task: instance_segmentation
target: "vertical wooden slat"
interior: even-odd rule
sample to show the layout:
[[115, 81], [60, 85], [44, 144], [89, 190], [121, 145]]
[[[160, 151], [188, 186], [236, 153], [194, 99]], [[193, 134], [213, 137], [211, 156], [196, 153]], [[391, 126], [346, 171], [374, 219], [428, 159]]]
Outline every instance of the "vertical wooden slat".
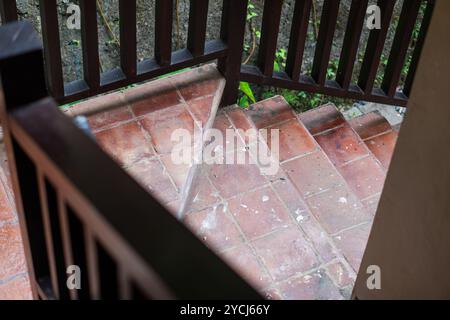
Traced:
[[208, 6], [209, 0], [191, 0], [190, 3], [189, 26], [187, 46], [192, 55], [195, 57], [203, 55], [205, 46], [206, 29], [207, 25]]
[[47, 195], [44, 177], [42, 171], [38, 168], [37, 173], [38, 190], [40, 202], [41, 212], [43, 221], [44, 231], [49, 262], [51, 283], [52, 290], [54, 295], [56, 299], [60, 299], [59, 284], [57, 272], [57, 268], [55, 260], [55, 253], [53, 245], [53, 238], [48, 204]]
[[132, 78], [136, 76], [137, 61], [136, 40], [136, 33], [137, 29], [136, 24], [136, 0], [119, 0], [120, 26], [120, 51], [121, 67], [123, 72], [127, 78]]
[[0, 3], [0, 13], [2, 21], [3, 24], [9, 22], [16, 21], [18, 17], [17, 14], [16, 0], [1, 0]]
[[365, 94], [370, 94], [372, 91], [381, 57], [383, 51], [384, 45], [395, 5], [396, 1], [388, 0], [379, 0], [378, 3], [381, 13], [381, 29], [375, 29], [371, 30], [367, 44], [365, 53], [358, 81], [358, 85]]
[[64, 96], [64, 85], [61, 55], [59, 29], [57, 9], [57, 0], [40, 0], [39, 2], [41, 19], [42, 34], [44, 45], [44, 51], [46, 74], [47, 86], [50, 93], [54, 98], [59, 99]]
[[368, 3], [368, 0], [353, 0], [351, 6], [345, 35], [342, 48], [336, 79], [339, 85], [344, 89], [348, 89], [350, 84], [355, 63], [357, 58], [358, 48], [363, 27]]
[[97, 300], [101, 298], [100, 295], [99, 274], [98, 265], [97, 251], [96, 246], [95, 239], [93, 234], [89, 227], [86, 227], [85, 232], [86, 257], [88, 270], [87, 271], [89, 279], [89, 285], [90, 295], [91, 299]]
[[168, 0], [156, 0], [155, 11], [155, 57], [157, 61], [160, 66], [167, 66], [171, 64], [172, 42], [172, 33], [173, 11], [173, 2]]
[[330, 57], [332, 45], [339, 9], [340, 0], [325, 0], [322, 10], [322, 14], [320, 22], [320, 27], [311, 74], [312, 78], [320, 85], [324, 85]]
[[295, 5], [293, 18], [286, 64], [286, 72], [295, 83], [300, 79], [300, 75], [302, 66], [304, 50], [305, 47], [310, 15], [312, 0], [297, 0]]
[[412, 36], [412, 33], [414, 29], [422, 0], [410, 0], [404, 2], [398, 25], [391, 50], [391, 51], [381, 87], [386, 94], [390, 97], [394, 96], [398, 85]]
[[412, 87], [416, 72], [417, 68], [424, 44], [426, 38], [433, 13], [435, 5], [435, 0], [428, 0], [427, 5], [422, 22], [421, 27], [411, 61], [407, 76], [405, 82], [403, 92], [405, 95], [409, 97]]
[[221, 39], [227, 44], [228, 50], [227, 56], [218, 60], [218, 69], [224, 76], [226, 80], [226, 85], [222, 97], [221, 106], [237, 103], [238, 91], [244, 38], [247, 8], [248, 0], [224, 0], [221, 27]]
[[264, 5], [264, 10], [262, 23], [260, 45], [258, 59], [258, 65], [262, 73], [267, 77], [272, 77], [274, 65], [275, 52], [276, 52], [281, 12], [283, 1], [275, 0], [265, 0]]
[[132, 290], [129, 276], [128, 275], [125, 268], [122, 265], [119, 269], [118, 273], [119, 281], [119, 298], [122, 300], [129, 300], [133, 298], [132, 295]]
[[96, 1], [90, 0], [80, 0], [81, 18], [81, 31], [83, 55], [83, 62], [84, 78], [91, 91], [95, 92], [100, 84], [100, 67], [98, 45], [97, 13], [96, 5]]
[[[62, 196], [58, 193], [58, 211], [61, 228], [62, 241], [63, 245], [64, 256], [66, 267], [74, 264], [74, 259], [72, 249], [70, 230], [68, 218], [65, 201]], [[69, 291], [70, 297], [73, 301], [78, 299], [78, 294], [77, 290], [73, 289]]]

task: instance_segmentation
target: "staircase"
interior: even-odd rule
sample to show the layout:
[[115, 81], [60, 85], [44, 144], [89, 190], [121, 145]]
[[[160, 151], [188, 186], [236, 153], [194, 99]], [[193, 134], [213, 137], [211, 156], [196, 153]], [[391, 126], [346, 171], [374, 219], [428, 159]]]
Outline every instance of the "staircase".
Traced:
[[[208, 65], [145, 84], [128, 90], [91, 99], [64, 110], [68, 116], [87, 115], [92, 132], [101, 147], [213, 250], [234, 268], [268, 299], [349, 299], [359, 267], [397, 137], [397, 133], [381, 115], [373, 112], [347, 122], [333, 104], [328, 104], [298, 115], [281, 96], [277, 96], [257, 103], [245, 109], [234, 106], [218, 109], [224, 85], [224, 81], [213, 65]], [[239, 139], [231, 151], [228, 147], [231, 141], [222, 140], [217, 158], [243, 149], [247, 160], [255, 156], [248, 140], [242, 133], [249, 129], [279, 129], [279, 170], [272, 176], [260, 170], [260, 164], [218, 164], [174, 165], [169, 157], [175, 142], [170, 140], [172, 131], [181, 127], [191, 133], [200, 132], [193, 145], [211, 143], [204, 138], [202, 129], [215, 128], [224, 134], [230, 128]], [[20, 248], [11, 248], [11, 242], [17, 247], [17, 221], [13, 212], [7, 169], [0, 171], [3, 183], [0, 195], [2, 209], [0, 216], [0, 231], [1, 262], [10, 260], [16, 263], [0, 263], [0, 298], [27, 298], [26, 274]], [[259, 137], [258, 143], [266, 143], [270, 138]], [[121, 107], [107, 110], [106, 106], [115, 104]]]

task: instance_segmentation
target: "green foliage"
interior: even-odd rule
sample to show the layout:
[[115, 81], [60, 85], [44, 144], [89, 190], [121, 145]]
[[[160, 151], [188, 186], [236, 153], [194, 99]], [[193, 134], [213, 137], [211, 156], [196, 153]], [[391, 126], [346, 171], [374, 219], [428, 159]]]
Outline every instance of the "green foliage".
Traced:
[[240, 82], [239, 89], [241, 93], [238, 103], [238, 105], [245, 108], [249, 106], [250, 102], [255, 104], [256, 100], [254, 94], [248, 82]]

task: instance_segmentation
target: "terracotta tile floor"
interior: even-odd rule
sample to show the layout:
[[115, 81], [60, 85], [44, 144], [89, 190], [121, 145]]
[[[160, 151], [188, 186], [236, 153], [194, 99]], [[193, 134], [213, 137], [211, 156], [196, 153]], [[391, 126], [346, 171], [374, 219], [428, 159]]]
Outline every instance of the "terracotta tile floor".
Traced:
[[[112, 94], [79, 104], [65, 111], [71, 116], [88, 111], [90, 124], [100, 146], [173, 213], [184, 207], [183, 222], [201, 239], [266, 297], [272, 299], [349, 299], [370, 229], [396, 136], [392, 129], [370, 119], [361, 119], [357, 122], [348, 124], [331, 104], [300, 115], [295, 114], [281, 96], [261, 102], [247, 110], [231, 107], [220, 110], [217, 116], [213, 106], [217, 104], [223, 82], [210, 65], [189, 72], [145, 84], [129, 91]], [[267, 128], [280, 130], [280, 169], [273, 175], [264, 174], [259, 164], [247, 165], [203, 165], [193, 168], [173, 164], [169, 156], [173, 145], [170, 139], [171, 131], [182, 128], [192, 132], [208, 124], [219, 130], [232, 129], [241, 141], [231, 152], [236, 152], [237, 148], [248, 147], [249, 140], [237, 129]], [[0, 190], [0, 299], [30, 298], [29, 288], [15, 213], [6, 170], [2, 170]], [[123, 101], [125, 106], [108, 111], [94, 113], [95, 106], [111, 102]], [[197, 173], [189, 193], [183, 193], [187, 176], [191, 169]], [[375, 122], [383, 131], [363, 127], [368, 134], [361, 138], [354, 126], [371, 126]], [[144, 100], [136, 101], [131, 98], [134, 94], [148, 94]], [[230, 142], [225, 140], [221, 145], [225, 150]], [[246, 159], [255, 156], [250, 152], [246, 152]], [[388, 133], [395, 137], [385, 137]]]

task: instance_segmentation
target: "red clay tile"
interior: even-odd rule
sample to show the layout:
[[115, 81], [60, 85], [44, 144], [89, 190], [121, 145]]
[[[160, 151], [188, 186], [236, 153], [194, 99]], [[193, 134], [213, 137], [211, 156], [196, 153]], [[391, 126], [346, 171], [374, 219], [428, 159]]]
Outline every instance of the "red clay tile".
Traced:
[[288, 280], [278, 286], [283, 299], [290, 300], [339, 300], [343, 299], [338, 289], [324, 271], [320, 270], [311, 274]]
[[22, 276], [11, 280], [4, 284], [0, 284], [0, 300], [31, 300], [32, 296], [31, 289], [28, 277]]
[[207, 97], [203, 97], [193, 100], [189, 101], [188, 106], [188, 107], [196, 119], [197, 120], [204, 126], [207, 122], [211, 115], [211, 111], [213, 104], [214, 100], [214, 96], [205, 96]]
[[340, 172], [350, 187], [361, 200], [379, 193], [382, 191], [385, 178], [385, 173], [375, 159], [371, 156], [351, 162], [339, 168]]
[[218, 90], [222, 77], [213, 67], [209, 66], [198, 68], [185, 72], [184, 72], [168, 79], [175, 85], [186, 102], [203, 96], [212, 95], [216, 94], [217, 89]]
[[257, 253], [261, 258], [273, 278], [277, 281], [286, 279], [300, 272], [304, 272], [317, 266], [318, 262], [316, 255], [308, 242], [303, 236], [301, 230], [297, 227], [292, 227], [279, 230], [264, 237], [254, 241], [252, 243]]
[[233, 215], [248, 239], [259, 237], [272, 231], [281, 228], [289, 226], [292, 222], [288, 212], [270, 187], [266, 187], [239, 196], [230, 200], [229, 203], [229, 210]]
[[211, 247], [218, 251], [224, 250], [233, 246], [240, 244], [243, 240], [238, 230], [226, 211], [226, 208], [222, 205], [211, 207], [198, 212], [190, 213], [185, 217], [185, 222], [198, 237]]
[[355, 280], [355, 277], [353, 273], [351, 274], [341, 262], [337, 261], [329, 264], [325, 268], [327, 273], [336, 285], [340, 288], [342, 288], [353, 284]]
[[285, 101], [283, 97], [279, 96], [276, 96], [257, 103], [250, 106], [246, 111], [246, 113], [253, 122], [256, 128], [260, 129], [269, 126], [279, 123], [283, 121], [296, 118], [290, 105]]
[[132, 119], [132, 115], [128, 107], [122, 107], [118, 108], [104, 112], [98, 113], [93, 115], [88, 118], [88, 122], [92, 130], [97, 130], [107, 126], [111, 125]]
[[195, 125], [192, 117], [183, 105], [179, 105], [170, 107], [150, 113], [140, 120], [144, 128], [150, 135], [154, 146], [159, 154], [166, 154], [172, 152], [174, 146], [180, 142], [176, 141], [171, 141], [171, 136], [174, 131], [178, 129], [184, 129], [191, 134], [191, 141], [193, 142], [195, 138], [194, 135], [194, 130], [198, 128]]
[[386, 132], [391, 131], [392, 129], [389, 123], [380, 113], [376, 111], [377, 112], [371, 112], [358, 117], [352, 119], [348, 122], [351, 126], [358, 134], [363, 140], [380, 134]]
[[165, 154], [161, 156], [161, 160], [172, 178], [179, 189], [180, 190], [182, 189], [186, 181], [188, 176], [189, 170], [192, 166], [188, 164], [175, 164], [172, 159], [170, 154]]
[[136, 122], [132, 122], [116, 127], [96, 133], [96, 137], [98, 142], [101, 147], [122, 165], [129, 165], [134, 162], [143, 158], [154, 155], [141, 129]]
[[126, 169], [139, 183], [160, 201], [163, 203], [167, 203], [176, 199], [178, 195], [176, 189], [171, 182], [167, 172], [157, 159], [143, 159]]
[[292, 216], [296, 217], [300, 214], [307, 214], [309, 210], [306, 204], [299, 193], [290, 180], [286, 179], [280, 181], [273, 184], [274, 189], [290, 212]]
[[[151, 112], [180, 104], [182, 101], [178, 94], [174, 85], [167, 79], [159, 79], [161, 80], [152, 81], [129, 90], [124, 93], [125, 97], [130, 103], [133, 113], [137, 116], [141, 116]], [[138, 97], [141, 98], [135, 101]], [[130, 101], [133, 99], [134, 103]]]
[[253, 128], [252, 124], [249, 119], [244, 112], [242, 108], [238, 107], [227, 109], [226, 112], [228, 116], [231, 120], [236, 129], [240, 129], [244, 131], [246, 131]]
[[292, 158], [298, 156], [313, 152], [317, 147], [313, 137], [309, 133], [303, 125], [301, 125], [296, 119], [273, 127], [269, 127], [267, 134], [267, 142], [270, 149], [272, 150], [272, 130], [279, 129], [279, 140], [275, 142], [279, 143], [279, 153], [280, 161], [284, 161]]
[[233, 248], [224, 252], [222, 256], [227, 263], [238, 273], [253, 286], [258, 289], [264, 288], [270, 285], [271, 279], [249, 246], [244, 244], [238, 247]]
[[398, 135], [395, 131], [389, 133], [364, 141], [368, 147], [377, 159], [378, 159], [385, 169], [389, 168], [390, 163], [395, 147]]
[[369, 236], [371, 227], [370, 223], [347, 230], [334, 237], [335, 244], [345, 257], [352, 267], [357, 274], [359, 268]]
[[5, 189], [2, 182], [0, 182], [0, 223], [10, 221], [16, 218], [16, 216], [12, 206], [9, 200]]
[[337, 171], [329, 161], [322, 151], [319, 151], [294, 160], [285, 163], [281, 166], [304, 197], [307, 197], [312, 195], [345, 183], [344, 181]]
[[301, 227], [324, 262], [332, 261], [336, 257], [336, 253], [331, 244], [331, 240], [327, 234], [316, 220], [310, 213], [308, 208], [298, 192], [289, 180], [281, 181], [273, 185], [281, 199], [288, 208], [292, 216]]
[[298, 222], [300, 226], [319, 255], [324, 263], [326, 263], [336, 258], [338, 255], [332, 244], [332, 240], [327, 233], [319, 223], [314, 216], [310, 215], [303, 219]]
[[3, 280], [9, 277], [13, 276], [17, 274], [26, 272], [26, 267], [24, 254], [20, 232], [20, 229], [18, 225], [11, 225], [7, 224], [0, 227], [0, 280]]
[[266, 183], [266, 180], [256, 165], [252, 165], [214, 164], [211, 168], [209, 175], [210, 179], [213, 184], [224, 198], [229, 198], [240, 193], [247, 191], [258, 186], [261, 186]]
[[334, 128], [345, 123], [345, 120], [340, 112], [336, 108], [333, 104], [328, 104], [303, 113], [298, 116], [301, 121], [310, 132], [310, 133], [314, 135], [329, 129]]
[[232, 107], [234, 108], [227, 109], [226, 112], [241, 138], [246, 144], [252, 143], [255, 141], [251, 141], [248, 134], [252, 132], [256, 132], [256, 128], [253, 127], [251, 120], [247, 117], [242, 108], [238, 107]]
[[191, 198], [188, 205], [188, 210], [193, 211], [197, 211], [211, 206], [221, 201], [219, 193], [209, 181], [207, 177], [207, 172], [202, 170], [201, 170], [198, 177], [193, 181], [192, 188]]
[[328, 233], [333, 234], [338, 232], [343, 229], [371, 220], [372, 216], [366, 212], [357, 198], [344, 186], [338, 187], [319, 194], [307, 199], [311, 211], [317, 218]]
[[332, 162], [336, 166], [340, 166], [348, 162], [364, 156], [368, 154], [368, 151], [365, 145], [347, 123], [345, 125], [319, 135], [315, 136], [317, 141]]

